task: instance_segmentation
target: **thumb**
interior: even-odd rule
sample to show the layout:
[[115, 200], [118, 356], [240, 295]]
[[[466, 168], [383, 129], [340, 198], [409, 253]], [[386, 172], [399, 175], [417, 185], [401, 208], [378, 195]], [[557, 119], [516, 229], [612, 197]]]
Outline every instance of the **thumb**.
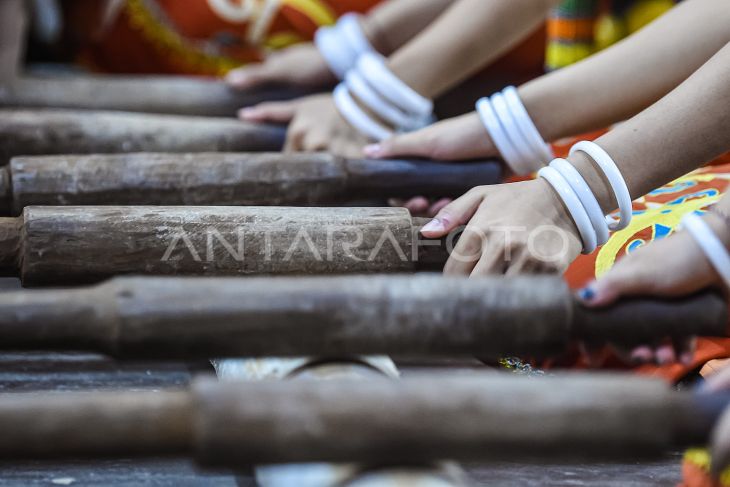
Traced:
[[446, 235], [461, 225], [469, 221], [476, 211], [483, 200], [484, 197], [481, 191], [473, 189], [444, 207], [438, 212], [434, 218], [421, 229], [421, 234], [427, 238], [438, 238]]
[[581, 290], [578, 295], [584, 304], [590, 307], [596, 307], [605, 306], [613, 303], [623, 296], [645, 294], [654, 288], [656, 276], [653, 276], [651, 272], [645, 272], [641, 259], [634, 259], [624, 258], [605, 274]]
[[391, 137], [379, 143], [366, 146], [363, 150], [366, 157], [376, 159], [380, 159], [404, 156], [413, 156], [428, 157], [430, 154], [430, 147], [426, 140], [422, 131], [417, 131]]
[[270, 81], [274, 81], [274, 77], [268, 68], [266, 63], [257, 63], [240, 67], [229, 71], [225, 77], [225, 81], [232, 87], [240, 90], [252, 88]]
[[238, 117], [243, 120], [253, 122], [289, 123], [295, 114], [299, 103], [295, 101], [285, 101], [283, 102], [266, 102], [250, 107], [241, 108], [238, 113]]

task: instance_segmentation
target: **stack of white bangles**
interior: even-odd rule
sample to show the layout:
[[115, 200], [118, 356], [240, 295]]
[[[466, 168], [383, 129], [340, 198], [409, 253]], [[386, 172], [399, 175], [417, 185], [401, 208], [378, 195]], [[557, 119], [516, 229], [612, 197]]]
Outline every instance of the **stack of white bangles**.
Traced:
[[[334, 91], [334, 101], [341, 114], [355, 129], [372, 139], [380, 141], [392, 136], [394, 132], [408, 132], [427, 126], [433, 121], [433, 102], [419, 94], [398, 78], [386, 65], [385, 58], [373, 52], [366, 52], [360, 56], [354, 68], [347, 72], [344, 82], [339, 84]], [[367, 108], [378, 120], [373, 119], [362, 107]]]
[[618, 222], [603, 213], [597, 200], [591, 189], [579, 172], [565, 159], [556, 159], [538, 171], [538, 176], [546, 179], [562, 199], [578, 229], [583, 243], [583, 253], [588, 254], [607, 242], [609, 237], [609, 230], [616, 231], [628, 227], [632, 217], [632, 202], [626, 183], [617, 166], [608, 153], [594, 142], [582, 141], [573, 146], [570, 151], [571, 155], [578, 151], [583, 152], [589, 156], [604, 174], [611, 187], [619, 206], [620, 218]]
[[363, 31], [360, 22], [360, 18], [357, 14], [349, 13], [342, 16], [334, 26], [319, 28], [315, 34], [315, 44], [327, 63], [331, 70], [339, 79], [343, 79], [346, 73], [354, 67], [359, 57], [366, 52], [375, 52]]
[[479, 100], [476, 105], [477, 111], [488, 133], [505, 161], [517, 175], [526, 175], [538, 170], [555, 157], [550, 147], [543, 139], [530, 117], [521, 100], [515, 87], [509, 86], [502, 91]]
[[721, 277], [727, 289], [730, 289], [730, 256], [726, 248], [721, 241], [706, 222], [694, 213], [689, 213], [682, 219], [682, 228], [691, 234], [693, 238], [702, 250], [706, 257], [713, 267]]

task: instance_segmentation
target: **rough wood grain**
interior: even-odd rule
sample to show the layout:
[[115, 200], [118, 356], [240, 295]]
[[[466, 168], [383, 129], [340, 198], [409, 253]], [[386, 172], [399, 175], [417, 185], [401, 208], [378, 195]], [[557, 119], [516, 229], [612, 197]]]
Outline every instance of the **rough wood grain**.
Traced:
[[586, 309], [577, 303], [561, 277], [488, 278], [467, 280], [430, 275], [412, 276], [365, 276], [305, 278], [118, 278], [90, 289], [22, 291], [0, 295], [0, 350], [34, 349], [85, 350], [108, 353], [120, 358], [155, 358], [159, 359], [252, 356], [316, 356], [385, 354], [413, 358], [473, 356], [496, 358], [507, 355], [543, 356], [563, 352], [573, 339], [629, 345], [652, 342], [667, 336], [725, 336], [728, 310], [720, 295], [707, 294], [684, 300], [627, 300], [602, 310]]
[[380, 198], [416, 196], [457, 197], [475, 185], [492, 184], [500, 181], [501, 167], [496, 161], [460, 164], [423, 161], [387, 160], [347, 160], [328, 154], [234, 153], [136, 153], [110, 155], [15, 157], [7, 168], [0, 168], [0, 200], [10, 202], [5, 212], [16, 214], [27, 205], [137, 205], [142, 204], [175, 205], [320, 205]]
[[25, 74], [3, 83], [0, 92], [0, 106], [14, 107], [61, 108], [123, 111], [161, 114], [234, 117], [238, 109], [265, 101], [290, 99], [307, 93], [303, 89], [287, 86], [273, 86], [247, 91], [238, 91], [230, 88], [220, 80], [178, 76], [93, 76], [89, 75], [47, 76], [32, 76]]
[[19, 218], [0, 218], [0, 272], [10, 275], [19, 274], [25, 285], [82, 283], [98, 281], [116, 274], [195, 275], [313, 274], [391, 273], [438, 267], [446, 261], [445, 245], [438, 241], [422, 242], [418, 236], [421, 220], [411, 218], [407, 210], [400, 208], [303, 208], [281, 207], [158, 207], [138, 206], [70, 207], [27, 207]]
[[94, 111], [0, 109], [0, 164], [7, 164], [12, 157], [23, 155], [74, 154], [165, 151], [173, 152], [234, 151], [277, 151], [282, 147], [285, 135], [284, 127], [248, 123], [232, 119]]
[[[404, 466], [388, 464], [385, 469], [382, 464], [371, 465], [350, 463], [326, 464], [301, 464], [267, 465], [257, 467], [253, 470], [259, 487], [290, 487], [293, 477], [301, 485], [324, 487], [358, 486], [397, 487], [415, 486], [428, 487], [464, 487], [469, 484], [462, 470], [456, 464], [427, 462], [423, 464], [411, 464]], [[377, 377], [398, 378], [399, 373], [392, 361], [386, 357], [348, 357], [337, 354], [343, 358], [330, 359], [319, 357], [288, 359], [276, 358], [215, 360], [217, 376], [223, 381], [282, 380], [292, 381], [365, 380]]]
[[386, 379], [225, 383], [201, 379], [190, 391], [130, 392], [124, 393], [8, 395], [0, 397], [0, 455], [3, 459], [56, 456], [97, 456], [121, 453], [162, 455], [186, 451], [205, 465], [218, 467], [306, 461], [415, 462], [443, 458], [493, 460], [509, 458], [604, 458], [654, 455], [709, 435], [709, 430], [695, 431], [691, 439], [686, 434], [695, 414], [690, 393], [674, 392], [659, 380], [594, 375], [534, 378], [497, 375], [452, 377], [430, 374], [396, 381]]
[[[0, 386], [2, 391], [54, 391], [157, 388], [183, 386], [190, 380], [190, 373], [185, 364], [169, 362], [142, 363], [138, 362], [115, 362], [98, 355], [80, 354], [39, 354], [33, 353], [11, 354], [1, 353], [0, 358]], [[88, 459], [25, 460], [0, 461], [0, 476], [5, 484], [43, 487], [54, 481], [72, 480], [74, 485], [143, 485], [151, 487], [254, 487], [258, 485], [252, 477], [223, 472], [204, 471], [195, 467], [189, 459], [136, 458]], [[508, 461], [465, 465], [471, 485], [485, 487], [512, 487], [516, 484], [528, 487], [563, 487], [568, 484], [577, 487], [599, 486], [608, 487], [663, 487], [680, 483], [682, 451], [676, 450], [651, 462], [632, 457], [621, 463], [608, 461], [580, 462], [568, 459], [562, 463], [535, 462], [521, 455]], [[405, 377], [423, 372], [423, 369], [403, 368], [402, 372]], [[450, 374], [465, 375], [469, 370], [450, 367]]]

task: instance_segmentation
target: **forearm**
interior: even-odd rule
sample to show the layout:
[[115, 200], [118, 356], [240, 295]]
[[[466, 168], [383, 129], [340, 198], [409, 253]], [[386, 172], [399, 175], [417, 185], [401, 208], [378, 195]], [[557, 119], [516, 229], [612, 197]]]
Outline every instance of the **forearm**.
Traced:
[[577, 64], [534, 80], [520, 87], [520, 95], [540, 132], [547, 141], [608, 126], [616, 122], [627, 119], [658, 100], [689, 76], [730, 40], [730, 6], [726, 0], [685, 0], [680, 5], [634, 35], [603, 51]]
[[[690, 77], [658, 102], [595, 141], [612, 156], [626, 181], [631, 197], [635, 199], [698, 167], [730, 149], [730, 111], [730, 82], [730, 44], [727, 44]], [[610, 187], [592, 162], [579, 152], [569, 158], [581, 173], [593, 190], [602, 208], [607, 212], [616, 208], [617, 204]]]
[[445, 11], [455, 0], [391, 0], [383, 3], [374, 9], [366, 16], [362, 20], [363, 29], [366, 35], [375, 48], [382, 54], [389, 55], [414, 37]]
[[544, 21], [551, 6], [557, 4], [561, 0], [459, 0], [423, 31], [391, 56], [389, 65], [396, 75], [422, 95], [433, 98], [454, 86], [498, 58], [525, 38]]

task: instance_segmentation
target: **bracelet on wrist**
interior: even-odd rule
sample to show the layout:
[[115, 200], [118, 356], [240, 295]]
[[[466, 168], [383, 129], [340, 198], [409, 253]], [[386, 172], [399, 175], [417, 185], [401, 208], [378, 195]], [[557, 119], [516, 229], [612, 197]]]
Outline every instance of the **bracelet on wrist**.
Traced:
[[617, 165], [610, 155], [602, 148], [594, 142], [586, 141], [581, 141], [572, 146], [569, 152], [572, 155], [579, 151], [583, 152], [593, 160], [606, 177], [614, 194], [616, 200], [619, 206], [620, 218], [618, 222], [610, 220], [609, 228], [613, 231], [617, 231], [625, 228], [630, 224], [633, 213], [632, 200], [626, 183]]
[[314, 38], [315, 45], [324, 58], [330, 69], [339, 79], [343, 79], [347, 72], [354, 67], [359, 57], [366, 52], [375, 52], [364, 32], [360, 23], [360, 18], [357, 14], [349, 13], [342, 16], [335, 25], [318, 28]]
[[[334, 95], [336, 106], [344, 118], [358, 131], [374, 140], [382, 140], [397, 132], [407, 132], [425, 127], [433, 121], [433, 103], [418, 93], [403, 82], [388, 68], [383, 57], [370, 51], [361, 55], [355, 66], [345, 76], [345, 81], [336, 88]], [[375, 121], [370, 114], [380, 119]], [[381, 122], [388, 123], [389, 127], [384, 126]], [[362, 108], [368, 108], [370, 115]]]
[[516, 87], [509, 86], [501, 92], [496, 93], [489, 98], [482, 98], [477, 103], [476, 109], [486, 129], [500, 154], [510, 168], [518, 175], [526, 175], [538, 170], [547, 164], [554, 157], [549, 145], [543, 140], [520, 99]]

